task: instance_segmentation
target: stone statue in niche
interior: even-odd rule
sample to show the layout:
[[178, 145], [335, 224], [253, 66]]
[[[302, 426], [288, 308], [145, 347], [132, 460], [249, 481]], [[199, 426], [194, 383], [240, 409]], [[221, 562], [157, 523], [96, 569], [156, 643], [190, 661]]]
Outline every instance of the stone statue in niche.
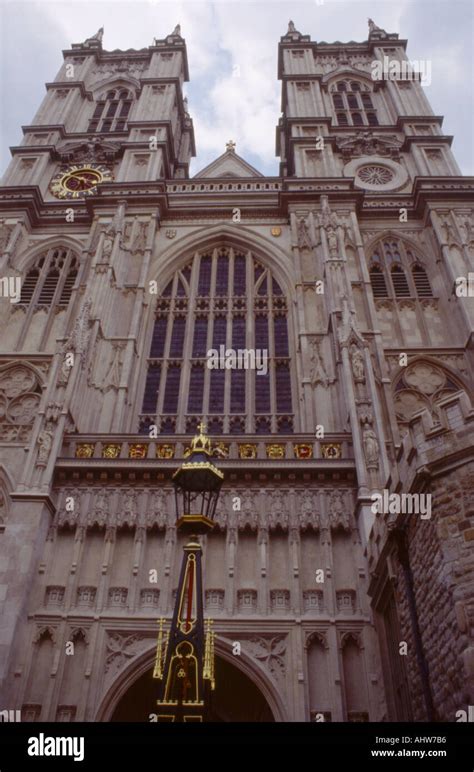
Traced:
[[337, 256], [338, 252], [338, 242], [337, 235], [332, 225], [329, 225], [326, 230], [328, 246], [329, 253], [331, 257]]
[[39, 434], [37, 440], [38, 448], [38, 455], [36, 463], [37, 466], [46, 466], [52, 445], [53, 437], [52, 425], [48, 424]]
[[352, 344], [351, 349], [351, 360], [352, 370], [356, 383], [363, 383], [365, 379], [364, 359], [362, 354], [359, 348], [354, 344]]
[[137, 230], [134, 238], [131, 244], [130, 249], [133, 254], [139, 253], [143, 253], [145, 251], [147, 244], [147, 238], [148, 224], [145, 222], [138, 222], [137, 225]]
[[318, 341], [312, 339], [311, 344], [310, 364], [311, 362], [310, 377], [310, 382], [313, 389], [319, 382], [325, 388], [327, 388], [329, 381], [322, 359], [320, 351], [320, 345]]
[[66, 356], [68, 355], [63, 355], [63, 358], [57, 381], [58, 386], [66, 386], [71, 372], [72, 366], [69, 362], [72, 361]]
[[112, 253], [114, 242], [114, 236], [110, 233], [106, 231], [103, 243], [102, 254], [102, 258], [103, 262], [109, 262]]
[[298, 247], [301, 249], [311, 249], [312, 245], [308, 226], [305, 218], [301, 217], [298, 222], [297, 229]]
[[377, 468], [379, 463], [379, 444], [374, 430], [368, 425], [366, 425], [363, 431], [363, 442], [366, 461], [368, 466]]

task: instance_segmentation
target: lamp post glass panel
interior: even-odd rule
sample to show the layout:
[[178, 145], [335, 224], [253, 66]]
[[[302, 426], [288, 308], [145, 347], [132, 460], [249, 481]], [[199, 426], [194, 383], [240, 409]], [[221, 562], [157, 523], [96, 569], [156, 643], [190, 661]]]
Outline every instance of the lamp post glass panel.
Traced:
[[205, 433], [205, 426], [201, 423], [182, 464], [173, 476], [178, 531], [189, 536], [189, 540], [185, 547], [170, 632], [164, 633], [164, 619], [160, 621], [154, 677], [159, 679], [158, 721], [204, 721], [208, 699], [209, 688], [214, 689], [214, 654], [212, 621], [208, 619], [204, 630], [202, 579], [202, 549], [197, 537], [210, 531], [213, 527], [217, 503], [223, 480], [223, 473], [215, 467], [211, 460], [213, 454], [210, 439]]

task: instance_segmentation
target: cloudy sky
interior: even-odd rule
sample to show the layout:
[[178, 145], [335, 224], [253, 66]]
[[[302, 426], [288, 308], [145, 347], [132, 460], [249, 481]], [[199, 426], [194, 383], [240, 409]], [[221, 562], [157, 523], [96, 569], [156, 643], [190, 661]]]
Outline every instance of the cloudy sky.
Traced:
[[0, 174], [4, 171], [10, 157], [8, 147], [21, 141], [21, 126], [30, 122], [45, 93], [44, 83], [53, 79], [62, 62], [61, 51], [95, 33], [100, 26], [105, 26], [103, 45], [106, 50], [148, 47], [154, 37], [162, 39], [179, 23], [187, 45], [191, 81], [185, 87], [195, 128], [197, 152], [190, 171], [194, 174], [223, 152], [226, 141], [231, 138], [237, 142], [237, 152], [265, 174], [278, 174], [278, 160], [275, 156], [275, 128], [280, 112], [280, 84], [277, 80], [277, 45], [292, 18], [297, 29], [315, 41], [364, 41], [367, 37], [367, 16], [373, 17], [377, 25], [408, 40], [408, 57], [413, 60], [432, 60], [432, 82], [425, 90], [435, 113], [445, 116], [444, 133], [454, 136], [453, 150], [464, 174], [474, 175], [474, 3], [470, 0], [309, 0], [302, 2], [271, 0], [256, 3], [236, 0], [165, 2], [161, 0], [95, 0], [64, 0], [60, 2], [19, 0], [0, 0]]

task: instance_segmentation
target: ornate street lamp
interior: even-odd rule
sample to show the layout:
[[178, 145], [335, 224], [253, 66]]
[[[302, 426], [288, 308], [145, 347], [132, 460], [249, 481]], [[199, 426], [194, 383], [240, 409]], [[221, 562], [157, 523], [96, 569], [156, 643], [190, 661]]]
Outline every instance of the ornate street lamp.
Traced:
[[173, 476], [178, 531], [189, 536], [189, 541], [185, 546], [171, 628], [167, 634], [163, 631], [164, 619], [159, 620], [159, 631], [155, 666], [153, 676], [159, 680], [158, 721], [203, 721], [208, 701], [209, 688], [214, 689], [214, 636], [211, 619], [204, 625], [202, 581], [202, 549], [197, 537], [210, 532], [214, 526], [213, 520], [224, 475], [213, 464], [210, 438], [205, 434], [205, 425], [200, 423], [198, 427], [199, 433], [194, 438], [182, 464]]

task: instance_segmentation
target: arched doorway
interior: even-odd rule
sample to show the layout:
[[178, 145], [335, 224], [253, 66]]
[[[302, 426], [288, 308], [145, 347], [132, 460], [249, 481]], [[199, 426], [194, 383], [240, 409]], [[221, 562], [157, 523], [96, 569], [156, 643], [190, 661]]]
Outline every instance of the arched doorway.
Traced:
[[[216, 687], [211, 697], [210, 721], [219, 722], [271, 722], [275, 720], [267, 700], [255, 683], [244, 673], [229, 661], [216, 656], [215, 669]], [[149, 721], [150, 714], [157, 712], [156, 700], [157, 696], [157, 683], [152, 677], [152, 667], [137, 678], [122, 696], [115, 708], [110, 719], [113, 722], [140, 722]]]

